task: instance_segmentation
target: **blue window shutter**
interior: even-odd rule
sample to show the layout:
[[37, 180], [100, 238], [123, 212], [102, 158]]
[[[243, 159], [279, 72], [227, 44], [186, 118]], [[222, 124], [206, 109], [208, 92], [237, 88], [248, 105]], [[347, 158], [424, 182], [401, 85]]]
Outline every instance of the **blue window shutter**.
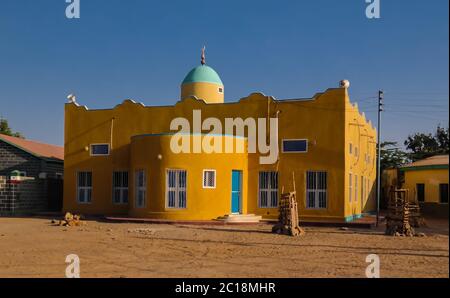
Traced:
[[307, 152], [308, 145], [308, 141], [306, 140], [283, 140], [283, 152]]
[[109, 144], [94, 144], [96, 145], [91, 145], [91, 154], [94, 155], [108, 155], [109, 153]]

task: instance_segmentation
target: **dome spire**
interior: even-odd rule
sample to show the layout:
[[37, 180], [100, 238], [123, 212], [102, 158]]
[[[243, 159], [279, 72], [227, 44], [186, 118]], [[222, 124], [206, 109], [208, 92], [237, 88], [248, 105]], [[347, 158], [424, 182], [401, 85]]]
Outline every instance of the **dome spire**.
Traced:
[[205, 47], [204, 45], [201, 51], [201, 64], [204, 65], [206, 64], [205, 51]]

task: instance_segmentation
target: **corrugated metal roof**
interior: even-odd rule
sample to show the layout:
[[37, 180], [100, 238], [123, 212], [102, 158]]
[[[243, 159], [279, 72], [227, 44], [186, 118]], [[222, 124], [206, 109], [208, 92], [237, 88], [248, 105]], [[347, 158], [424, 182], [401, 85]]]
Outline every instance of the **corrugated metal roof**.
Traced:
[[25, 139], [0, 134], [0, 140], [2, 140], [9, 144], [27, 152], [38, 157], [47, 158], [53, 158], [55, 159], [64, 160], [64, 148], [60, 146], [53, 145], [47, 144]]

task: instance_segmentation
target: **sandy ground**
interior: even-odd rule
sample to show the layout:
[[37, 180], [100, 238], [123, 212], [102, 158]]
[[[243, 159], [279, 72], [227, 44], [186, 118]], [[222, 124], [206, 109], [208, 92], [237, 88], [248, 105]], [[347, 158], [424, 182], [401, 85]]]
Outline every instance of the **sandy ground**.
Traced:
[[428, 221], [429, 228], [422, 229], [428, 236], [409, 238], [384, 236], [382, 230], [342, 230], [338, 228], [322, 228], [306, 227], [306, 236], [299, 238], [270, 234], [271, 226], [266, 224], [245, 226], [200, 226], [149, 224], [107, 223], [90, 221], [83, 227], [67, 227], [52, 226], [49, 219], [27, 218], [0, 218], [0, 277], [64, 277], [66, 266], [65, 259], [67, 254], [77, 254], [80, 259], [81, 277], [365, 277], [366, 255], [375, 253], [380, 256], [381, 277], [449, 277], [449, 254], [448, 221]]

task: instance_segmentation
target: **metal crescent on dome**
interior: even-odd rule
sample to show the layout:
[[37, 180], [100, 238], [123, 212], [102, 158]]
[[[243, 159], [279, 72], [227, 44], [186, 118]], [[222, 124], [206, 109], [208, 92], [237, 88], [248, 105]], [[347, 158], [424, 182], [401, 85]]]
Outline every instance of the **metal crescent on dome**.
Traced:
[[204, 45], [201, 51], [201, 64], [204, 65], [206, 64], [205, 52], [205, 48], [206, 48]]

